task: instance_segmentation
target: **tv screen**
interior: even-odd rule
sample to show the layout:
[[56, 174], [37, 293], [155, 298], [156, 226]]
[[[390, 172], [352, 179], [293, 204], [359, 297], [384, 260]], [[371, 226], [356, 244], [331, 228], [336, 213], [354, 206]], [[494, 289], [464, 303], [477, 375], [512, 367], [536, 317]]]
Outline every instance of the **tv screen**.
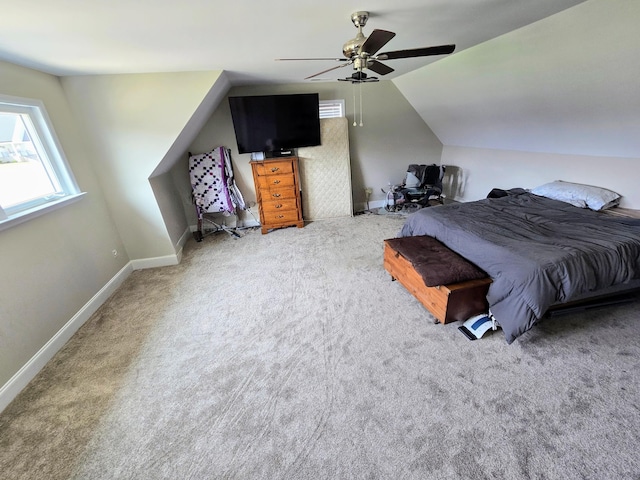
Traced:
[[302, 147], [320, 145], [319, 94], [307, 94], [275, 95], [234, 97], [229, 97], [229, 101], [236, 138], [239, 153], [266, 152], [277, 152]]

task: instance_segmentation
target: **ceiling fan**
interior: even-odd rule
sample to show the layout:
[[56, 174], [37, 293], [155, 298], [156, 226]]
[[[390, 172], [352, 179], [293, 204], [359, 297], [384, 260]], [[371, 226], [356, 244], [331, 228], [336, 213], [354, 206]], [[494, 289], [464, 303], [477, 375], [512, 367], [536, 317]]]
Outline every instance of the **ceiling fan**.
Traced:
[[346, 42], [343, 46], [343, 53], [345, 58], [292, 58], [276, 59], [282, 61], [293, 60], [297, 61], [304, 60], [335, 60], [342, 64], [306, 77], [305, 80], [314, 78], [329, 72], [352, 64], [355, 71], [351, 76], [337, 80], [342, 81], [348, 81], [352, 83], [377, 82], [378, 78], [369, 76], [364, 72], [365, 68], [379, 75], [387, 75], [395, 70], [380, 61], [418, 57], [451, 54], [455, 49], [455, 45], [445, 45], [413, 49], [392, 51], [376, 54], [379, 50], [391, 40], [396, 34], [390, 31], [375, 29], [367, 38], [363, 33], [362, 29], [366, 24], [370, 13], [362, 10], [351, 14], [351, 19], [358, 31], [356, 37]]

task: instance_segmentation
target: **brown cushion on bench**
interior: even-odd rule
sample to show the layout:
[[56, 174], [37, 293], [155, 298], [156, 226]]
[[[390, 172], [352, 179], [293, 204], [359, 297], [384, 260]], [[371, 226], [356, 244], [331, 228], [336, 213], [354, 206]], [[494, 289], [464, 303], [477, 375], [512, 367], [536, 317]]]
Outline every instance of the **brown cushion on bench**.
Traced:
[[447, 247], [435, 238], [428, 236], [413, 236], [385, 240], [390, 247], [409, 261], [417, 273], [421, 275], [427, 286], [447, 285], [472, 280], [487, 278], [487, 274], [479, 268]]

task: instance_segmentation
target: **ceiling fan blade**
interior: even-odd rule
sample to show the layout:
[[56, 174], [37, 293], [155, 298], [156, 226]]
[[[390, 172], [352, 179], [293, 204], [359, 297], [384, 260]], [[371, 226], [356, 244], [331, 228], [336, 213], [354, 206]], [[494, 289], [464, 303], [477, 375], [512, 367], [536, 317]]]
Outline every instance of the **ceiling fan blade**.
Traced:
[[373, 55], [396, 35], [394, 32], [383, 30], [375, 29], [369, 36], [360, 49], [361, 52], [364, 52], [370, 55]]
[[393, 51], [381, 53], [380, 55], [376, 56], [376, 59], [381, 60], [387, 60], [407, 58], [427, 56], [450, 54], [455, 50], [455, 45], [441, 45], [443, 46], [438, 46], [414, 49]]
[[390, 73], [394, 71], [394, 69], [380, 62], [374, 60], [369, 63], [367, 69], [371, 70], [380, 75], [385, 75]]
[[343, 64], [327, 69], [307, 77], [305, 77], [305, 80], [314, 78], [328, 72], [344, 67], [350, 64], [351, 63], [343, 63]]

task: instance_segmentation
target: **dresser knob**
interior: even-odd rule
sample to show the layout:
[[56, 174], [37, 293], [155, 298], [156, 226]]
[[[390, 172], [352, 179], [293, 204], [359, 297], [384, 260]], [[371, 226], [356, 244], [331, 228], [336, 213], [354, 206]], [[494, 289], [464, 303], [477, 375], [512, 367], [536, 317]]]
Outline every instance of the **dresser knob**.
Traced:
[[277, 193], [272, 194], [273, 197], [277, 197], [276, 198], [281, 196], [281, 194]]
[[276, 218], [280, 219], [284, 218], [284, 215], [280, 215], [276, 216]]
[[274, 179], [273, 184], [278, 184], [282, 181], [278, 180], [275, 180]]
[[279, 170], [279, 167], [273, 167], [272, 169], [271, 167], [271, 172], [275, 172]]
[[275, 205], [275, 208], [282, 208], [283, 205], [282, 204], [279, 204]]

